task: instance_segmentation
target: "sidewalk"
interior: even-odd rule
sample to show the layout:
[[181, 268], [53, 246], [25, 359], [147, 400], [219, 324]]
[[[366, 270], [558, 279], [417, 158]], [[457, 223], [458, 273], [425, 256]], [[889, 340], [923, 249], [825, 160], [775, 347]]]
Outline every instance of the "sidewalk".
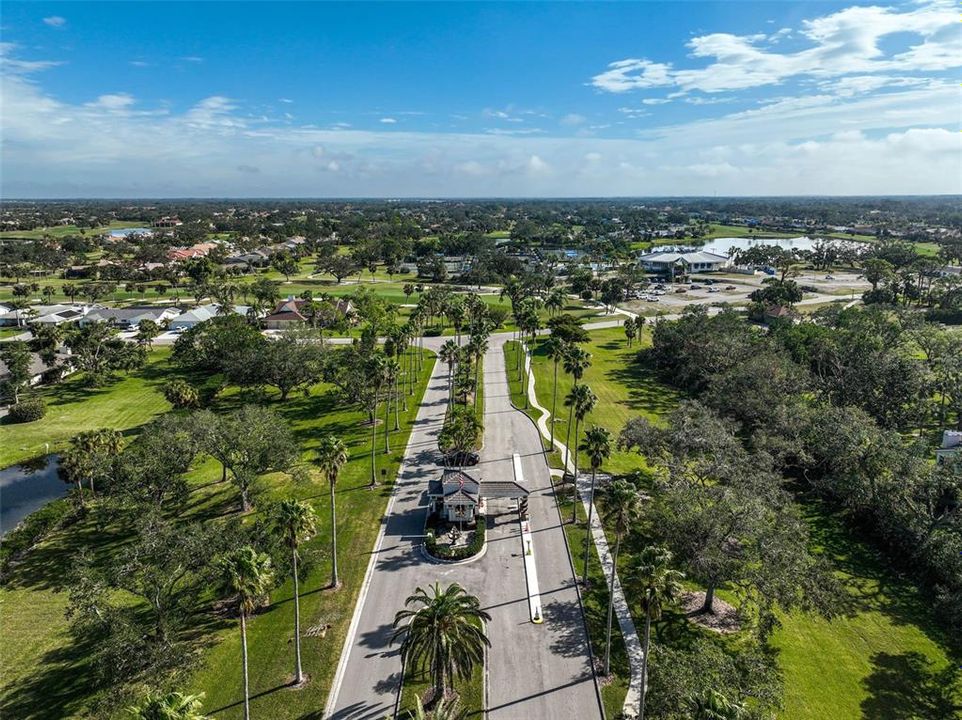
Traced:
[[[615, 574], [614, 585], [614, 611], [625, 645], [630, 667], [630, 675], [629, 684], [622, 711], [626, 718], [636, 718], [640, 701], [642, 677], [643, 649], [626, 600], [619, 578]], [[591, 530], [592, 539], [603, 569], [606, 581], [610, 587], [613, 570], [611, 554], [597, 508], [591, 512], [592, 519]], [[530, 403], [534, 409], [541, 413], [537, 421], [539, 431], [545, 439], [550, 440], [550, 430], [547, 424], [550, 412], [538, 403], [535, 388], [535, 378], [530, 366], [531, 361], [529, 356], [525, 361], [529, 379], [527, 391]], [[590, 478], [580, 476], [577, 483], [578, 493], [587, 516], [589, 508]], [[568, 458], [566, 446], [559, 439], [555, 438], [555, 447]], [[569, 458], [566, 470], [573, 473], [574, 469], [573, 459]]]

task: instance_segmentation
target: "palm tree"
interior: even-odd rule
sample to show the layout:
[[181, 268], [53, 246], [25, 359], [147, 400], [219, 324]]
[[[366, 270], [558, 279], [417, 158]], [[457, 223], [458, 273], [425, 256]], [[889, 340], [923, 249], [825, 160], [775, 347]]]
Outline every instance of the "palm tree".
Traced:
[[329, 483], [331, 512], [331, 543], [332, 571], [331, 588], [337, 588], [339, 584], [337, 561], [335, 487], [339, 473], [348, 460], [347, 446], [339, 439], [332, 434], [323, 439], [318, 450], [317, 464]]
[[268, 594], [273, 578], [270, 558], [264, 553], [260, 553], [248, 545], [240, 548], [222, 558], [219, 563], [223, 591], [237, 603], [240, 619], [242, 642], [242, 661], [244, 704], [244, 720], [250, 719], [247, 633], [247, 619], [249, 615]]
[[745, 710], [744, 705], [728, 700], [726, 696], [713, 689], [708, 689], [705, 693], [690, 699], [689, 703], [693, 720], [739, 720], [744, 716]]
[[558, 370], [559, 364], [566, 356], [570, 349], [567, 343], [556, 337], [550, 337], [545, 341], [543, 346], [549, 359], [553, 361], [553, 395], [551, 417], [551, 428], [550, 430], [551, 436], [550, 444], [552, 452], [554, 449], [554, 440], [556, 413], [558, 382]]
[[623, 324], [623, 328], [626, 338], [628, 347], [630, 348], [633, 340], [637, 335], [638, 327], [634, 318], [632, 316], [625, 319]]
[[590, 487], [584, 557], [584, 583], [588, 583], [591, 537], [591, 529], [596, 481], [596, 475], [598, 470], [611, 453], [611, 438], [608, 430], [599, 426], [594, 426], [586, 431], [584, 443], [580, 448], [588, 453], [591, 467], [591, 483]]
[[440, 359], [448, 365], [449, 405], [453, 404], [453, 395], [454, 366], [458, 361], [460, 353], [460, 346], [453, 340], [447, 340], [441, 347], [439, 353]]
[[[569, 345], [568, 350], [562, 361], [565, 372], [571, 375], [573, 379], [573, 387], [577, 387], [585, 372], [591, 364], [591, 355], [582, 348], [576, 345]], [[569, 414], [565, 445], [566, 449], [564, 467], [567, 470], [570, 448], [570, 436], [572, 416], [572, 411], [569, 409]]]
[[188, 695], [178, 692], [172, 692], [163, 695], [152, 693], [147, 694], [139, 705], [128, 707], [128, 712], [133, 720], [208, 720], [208, 718], [200, 712], [205, 694]]
[[664, 548], [650, 545], [644, 549], [635, 564], [628, 572], [628, 583], [641, 598], [642, 607], [645, 612], [645, 626], [643, 640], [642, 680], [639, 713], [639, 720], [644, 719], [647, 684], [647, 667], [649, 654], [651, 621], [660, 619], [664, 607], [676, 599], [682, 591], [681, 583], [684, 578], [684, 574], [671, 568], [672, 553]]
[[431, 595], [420, 587], [404, 601], [406, 607], [397, 613], [394, 622], [395, 631], [390, 643], [400, 640], [402, 667], [408, 667], [408, 662], [413, 662], [413, 667], [427, 670], [432, 680], [435, 698], [444, 698], [445, 689], [457, 678], [469, 678], [475, 666], [483, 662], [485, 648], [491, 645], [481, 625], [482, 620], [490, 620], [490, 615], [481, 609], [479, 599], [469, 594], [457, 583], [450, 584], [443, 592], [437, 582], [430, 589]]
[[474, 405], [477, 410], [480, 395], [480, 369], [482, 360], [489, 347], [488, 336], [487, 332], [479, 332], [472, 335], [470, 346], [475, 364], [475, 390]]
[[291, 550], [294, 591], [295, 645], [295, 677], [294, 684], [301, 685], [304, 681], [301, 658], [301, 644], [299, 610], [298, 548], [302, 539], [308, 539], [315, 534], [317, 517], [311, 505], [294, 499], [287, 499], [278, 504], [274, 520], [275, 530]]
[[615, 538], [615, 547], [612, 557], [612, 571], [609, 584], [609, 596], [604, 668], [604, 675], [610, 675], [610, 656], [614, 595], [614, 585], [621, 542], [628, 531], [641, 515], [642, 497], [630, 483], [623, 479], [614, 480], [605, 490], [603, 500], [604, 513], [602, 517], [604, 523], [613, 527]]
[[462, 708], [457, 699], [452, 699], [449, 704], [443, 697], [438, 700], [430, 714], [426, 712], [419, 696], [416, 696], [416, 707], [414, 711], [409, 711], [408, 720], [466, 720], [467, 716], [467, 710]]
[[560, 287], [552, 289], [545, 301], [545, 308], [553, 315], [564, 309], [566, 301], [566, 295], [564, 289]]
[[[578, 441], [581, 423], [594, 408], [597, 402], [597, 398], [587, 384], [575, 385], [565, 398], [564, 404], [570, 408], [569, 417], [574, 413], [574, 423], [575, 427], [574, 440], [575, 446], [573, 482], [574, 504], [572, 518], [572, 523], [577, 521], [577, 504], [578, 492], [577, 488], [579, 463]], [[567, 468], [567, 459], [565, 465]]]

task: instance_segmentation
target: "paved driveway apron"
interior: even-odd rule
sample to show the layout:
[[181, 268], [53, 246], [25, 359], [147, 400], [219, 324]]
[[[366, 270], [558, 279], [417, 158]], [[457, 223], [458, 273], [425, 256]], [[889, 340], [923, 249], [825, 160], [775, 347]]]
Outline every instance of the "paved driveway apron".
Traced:
[[584, 626], [558, 515], [551, 492], [549, 471], [541, 452], [539, 435], [529, 420], [510, 406], [502, 349], [505, 336], [494, 335], [485, 358], [485, 446], [474, 472], [484, 480], [514, 480], [512, 455], [521, 454], [525, 485], [530, 492], [529, 507], [544, 615], [543, 625], [530, 623], [519, 527], [513, 501], [495, 501], [488, 516], [488, 550], [482, 559], [463, 565], [430, 564], [420, 551], [428, 480], [439, 475], [437, 436], [444, 418], [447, 387], [447, 366], [437, 362], [416, 420], [383, 537], [376, 551], [376, 563], [343, 669], [330, 717], [340, 720], [380, 720], [393, 712], [400, 675], [398, 648], [389, 646], [394, 615], [417, 585], [459, 583], [479, 598], [492, 617], [487, 629], [492, 645], [488, 655], [487, 706], [490, 720], [544, 720], [601, 718], [601, 712], [590, 668]]

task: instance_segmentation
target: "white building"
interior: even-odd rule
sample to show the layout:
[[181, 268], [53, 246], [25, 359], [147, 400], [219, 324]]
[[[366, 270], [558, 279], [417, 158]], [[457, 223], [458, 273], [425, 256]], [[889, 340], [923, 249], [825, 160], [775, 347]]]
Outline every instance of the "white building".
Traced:
[[962, 431], [945, 430], [943, 433], [942, 444], [940, 448], [936, 450], [936, 456], [937, 462], [941, 464], [947, 459], [955, 456], [962, 452]]
[[[218, 315], [218, 305], [213, 304], [199, 306], [185, 312], [173, 318], [169, 323], [168, 328], [171, 330], [184, 330], [192, 328], [201, 323], [210, 320]], [[233, 312], [244, 317], [248, 317], [249, 306], [238, 305], [234, 307]]]
[[655, 273], [669, 275], [674, 274], [678, 275], [699, 272], [716, 272], [730, 267], [732, 261], [728, 257], [705, 251], [689, 251], [685, 252], [673, 251], [653, 252], [639, 256], [639, 261], [646, 270]]

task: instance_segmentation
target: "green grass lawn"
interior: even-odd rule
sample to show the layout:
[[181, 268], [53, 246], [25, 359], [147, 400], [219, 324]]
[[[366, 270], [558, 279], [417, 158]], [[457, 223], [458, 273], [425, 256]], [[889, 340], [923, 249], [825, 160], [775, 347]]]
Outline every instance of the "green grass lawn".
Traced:
[[[914, 708], [932, 708], [936, 696], [958, 678], [959, 658], [952, 655], [947, 641], [916, 588], [889, 570], [868, 546], [855, 539], [838, 518], [821, 505], [810, 503], [805, 505], [812, 530], [814, 549], [830, 554], [851, 597], [841, 616], [828, 620], [812, 613], [798, 612], [783, 615], [773, 643], [785, 681], [785, 707], [778, 715], [781, 720], [846, 720], [850, 718], [925, 717], [954, 717], [958, 715], [916, 714]], [[593, 364], [583, 378], [599, 397], [599, 406], [589, 419], [617, 433], [630, 416], [641, 413], [656, 421], [672, 408], [681, 395], [664, 385], [644, 363], [631, 363], [636, 350], [627, 350], [622, 329], [595, 330], [585, 348], [593, 355]], [[607, 596], [596, 555], [592, 555], [591, 587], [583, 594], [594, 652], [603, 654]], [[603, 699], [610, 717], [623, 703], [628, 667], [620, 637], [611, 646], [615, 680], [603, 690]], [[688, 644], [693, 636], [709, 632], [694, 627], [678, 614], [669, 614], [653, 635], [662, 642]], [[550, 409], [552, 365], [536, 348], [533, 355], [539, 402]], [[583, 572], [584, 526], [565, 525], [577, 572]], [[622, 473], [641, 466], [641, 457], [615, 452], [604, 468]], [[559, 494], [563, 518], [571, 514], [568, 488]], [[512, 380], [512, 396], [516, 403], [523, 403], [519, 381]], [[512, 347], [507, 349], [509, 377], [515, 378]], [[629, 560], [633, 550], [628, 546], [618, 562], [621, 570]], [[637, 348], [651, 343], [647, 329]], [[561, 468], [561, 459], [553, 452], [551, 466]], [[737, 646], [738, 636], [717, 640]], [[571, 386], [566, 377], [560, 391], [559, 396]], [[719, 594], [731, 603], [736, 597], [724, 592]], [[643, 620], [633, 607], [638, 628]]]
[[[337, 486], [340, 590], [327, 589], [330, 577], [328, 488], [312, 467], [309, 480], [298, 482], [279, 472], [265, 477], [263, 496], [245, 522], [252, 522], [271, 500], [294, 496], [311, 502], [319, 513], [318, 535], [304, 546], [303, 553], [317, 558], [300, 587], [304, 669], [312, 680], [300, 691], [284, 687], [293, 671], [291, 581], [286, 581], [271, 594], [271, 601], [249, 624], [252, 712], [259, 718], [302, 718], [317, 712], [324, 706], [377, 531], [433, 361], [429, 352], [415, 392], [402, 416], [402, 430], [391, 434], [391, 452], [385, 455], [379, 430], [377, 464], [387, 470], [388, 483], [368, 490], [370, 428], [364, 427], [365, 413], [357, 408], [344, 408], [329, 385], [316, 385], [307, 396], [298, 394], [284, 403], [270, 403], [290, 424], [300, 444], [304, 460], [310, 461], [321, 438], [332, 432], [348, 444], [350, 457]], [[107, 552], [127, 540], [127, 531], [97, 509], [85, 520], [55, 534], [32, 551], [0, 589], [0, 607], [4, 616], [0, 637], [4, 651], [0, 659], [0, 713], [9, 718], [71, 717], [83, 714], [90, 700], [84, 649], [72, 647], [63, 613], [66, 606], [65, 572], [80, 546], [88, 546], [95, 552]], [[241, 718], [240, 636], [236, 620], [204, 615], [199, 647], [203, 648], [202, 663], [182, 689], [206, 693], [205, 710], [219, 718]], [[194, 488], [185, 517], [221, 522], [237, 513], [237, 495], [232, 485], [219, 483], [219, 467], [212, 461], [199, 462], [190, 479]], [[240, 403], [236, 391], [219, 399], [214, 408], [227, 409]], [[95, 425], [108, 424], [100, 413], [84, 416]], [[63, 437], [86, 429], [78, 424]]]
[[162, 386], [173, 370], [167, 361], [171, 350], [165, 348], [152, 351], [144, 368], [129, 374], [121, 374], [119, 379], [101, 388], [88, 388], [79, 374], [69, 376], [60, 384], [41, 388], [40, 393], [47, 403], [47, 415], [37, 422], [18, 424], [0, 424], [0, 468], [19, 462], [63, 449], [71, 437], [81, 431], [106, 427], [121, 430], [131, 429], [170, 409], [170, 405], [162, 394]]
[[[632, 347], [628, 349], [623, 329], [617, 327], [591, 331], [591, 341], [582, 346], [591, 354], [591, 366], [585, 373], [583, 380], [598, 398], [596, 409], [587, 419], [587, 425], [596, 424], [607, 428], [615, 440], [629, 418], [641, 416], [656, 421], [677, 404], [680, 394], [660, 381], [652, 368], [638, 358], [638, 351], [650, 345], [650, 330], [646, 327], [640, 338], [636, 338]], [[553, 364], [544, 351], [544, 338], [539, 338], [533, 346], [532, 357], [539, 402], [551, 412], [553, 387]], [[572, 378], [564, 373], [563, 367], [559, 366], [556, 437], [564, 441], [567, 430], [568, 413], [562, 401], [572, 387]], [[605, 468], [617, 473], [627, 472], [642, 466], [642, 459], [636, 454], [615, 450]]]
[[31, 230], [16, 230], [0, 231], [0, 238], [13, 238], [38, 239], [48, 236], [59, 238], [71, 235], [78, 235], [95, 236], [110, 230], [137, 227], [142, 225], [136, 221], [125, 221], [115, 220], [104, 226], [91, 229], [87, 228], [82, 230], [74, 225], [58, 225], [45, 228], [38, 228]]

